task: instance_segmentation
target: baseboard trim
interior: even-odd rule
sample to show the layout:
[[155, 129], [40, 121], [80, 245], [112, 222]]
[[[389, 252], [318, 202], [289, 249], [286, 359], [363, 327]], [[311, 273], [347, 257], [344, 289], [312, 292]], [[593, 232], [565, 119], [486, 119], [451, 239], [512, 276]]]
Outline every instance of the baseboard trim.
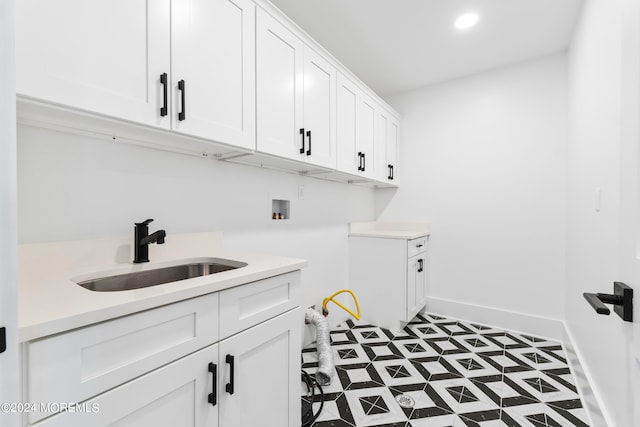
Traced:
[[489, 307], [471, 304], [445, 299], [429, 297], [427, 300], [426, 311], [432, 313], [463, 320], [518, 332], [558, 341], [563, 341], [565, 329], [562, 321], [560, 320]]
[[564, 328], [564, 336], [563, 343], [569, 364], [574, 377], [577, 382], [577, 387], [588, 416], [590, 420], [590, 426], [595, 427], [606, 427], [613, 424], [610, 417], [606, 416], [602, 410], [600, 394], [595, 388], [591, 386], [594, 383], [589, 370], [585, 368], [584, 360], [579, 349], [576, 345], [570, 330], [565, 323]]
[[612, 424], [609, 417], [601, 410], [599, 393], [590, 385], [594, 384], [590, 372], [584, 368], [583, 359], [569, 329], [564, 322], [560, 320], [505, 310], [444, 299], [430, 297], [427, 301], [426, 312], [521, 333], [559, 341], [563, 344], [570, 368], [576, 380], [576, 385], [588, 415], [591, 427], [606, 427]]

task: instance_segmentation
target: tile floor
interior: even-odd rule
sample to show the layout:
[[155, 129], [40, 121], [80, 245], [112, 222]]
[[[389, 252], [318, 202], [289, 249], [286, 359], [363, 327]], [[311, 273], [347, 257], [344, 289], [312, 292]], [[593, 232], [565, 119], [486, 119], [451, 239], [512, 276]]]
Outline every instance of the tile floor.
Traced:
[[[356, 324], [350, 320], [330, 332], [336, 370], [330, 386], [324, 387], [324, 407], [313, 427], [431, 427], [496, 426], [525, 427], [589, 426], [562, 347], [559, 343], [543, 339], [433, 315], [419, 315], [398, 334], [372, 325]], [[316, 349], [313, 345], [302, 351], [302, 368], [312, 375], [318, 366]], [[312, 408], [317, 411], [321, 399], [317, 396]], [[303, 386], [303, 408], [309, 400]]]

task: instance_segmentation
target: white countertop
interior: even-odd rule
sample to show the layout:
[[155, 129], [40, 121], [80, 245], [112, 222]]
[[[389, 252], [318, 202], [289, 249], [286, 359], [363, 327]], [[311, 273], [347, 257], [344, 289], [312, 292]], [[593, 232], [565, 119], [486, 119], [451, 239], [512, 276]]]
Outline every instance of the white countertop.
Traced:
[[[19, 300], [18, 317], [19, 341], [23, 342], [144, 310], [301, 269], [308, 264], [304, 260], [244, 252], [231, 252], [222, 250], [222, 233], [167, 234], [165, 245], [151, 245], [149, 249], [151, 262], [142, 264], [132, 264], [131, 239], [123, 238], [21, 245], [19, 249]], [[145, 270], [178, 264], [203, 257], [212, 257], [244, 262], [249, 265], [237, 269], [167, 284], [125, 291], [107, 292], [90, 291], [76, 284], [72, 279], [78, 280]]]
[[358, 237], [372, 237], [379, 238], [402, 239], [409, 240], [426, 236], [430, 234], [430, 223], [398, 223], [376, 222], [358, 222], [349, 224], [349, 236]]

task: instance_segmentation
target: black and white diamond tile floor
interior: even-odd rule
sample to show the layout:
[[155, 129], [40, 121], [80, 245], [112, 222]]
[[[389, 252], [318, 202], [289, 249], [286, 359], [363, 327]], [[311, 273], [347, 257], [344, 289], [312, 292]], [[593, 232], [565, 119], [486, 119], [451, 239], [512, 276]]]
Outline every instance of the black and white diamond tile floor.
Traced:
[[[329, 386], [324, 387], [323, 411], [312, 427], [588, 427], [588, 420], [581, 402], [562, 347], [558, 342], [428, 314], [420, 314], [400, 332], [393, 332], [373, 325], [359, 324], [348, 321], [331, 331], [331, 347], [337, 371]], [[312, 345], [302, 351], [302, 368], [313, 376], [318, 366], [316, 349]], [[305, 386], [302, 397], [304, 405], [308, 405], [309, 397]], [[320, 405], [320, 397], [316, 396], [312, 409], [316, 412]]]

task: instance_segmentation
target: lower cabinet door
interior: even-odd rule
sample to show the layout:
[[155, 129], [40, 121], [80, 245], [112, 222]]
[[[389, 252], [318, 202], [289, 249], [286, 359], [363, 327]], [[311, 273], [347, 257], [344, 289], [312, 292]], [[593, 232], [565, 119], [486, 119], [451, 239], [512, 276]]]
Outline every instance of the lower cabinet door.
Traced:
[[219, 343], [221, 368], [220, 427], [247, 427], [251, 426], [270, 427], [299, 427], [301, 410], [299, 397], [301, 328], [303, 322], [301, 309], [297, 308], [231, 337]]
[[425, 307], [426, 303], [426, 253], [421, 253], [408, 259], [407, 282], [407, 316], [405, 321], [409, 321]]
[[[35, 425], [45, 427], [84, 427], [88, 426], [97, 427], [105, 426], [152, 427], [170, 426], [175, 427], [218, 427], [220, 381], [214, 381], [214, 377], [219, 371], [218, 354], [218, 345], [215, 344], [167, 365], [96, 397], [86, 402], [69, 407], [66, 411], [46, 419]], [[62, 402], [43, 402], [39, 404], [70, 405]], [[218, 372], [212, 372], [214, 364]]]

